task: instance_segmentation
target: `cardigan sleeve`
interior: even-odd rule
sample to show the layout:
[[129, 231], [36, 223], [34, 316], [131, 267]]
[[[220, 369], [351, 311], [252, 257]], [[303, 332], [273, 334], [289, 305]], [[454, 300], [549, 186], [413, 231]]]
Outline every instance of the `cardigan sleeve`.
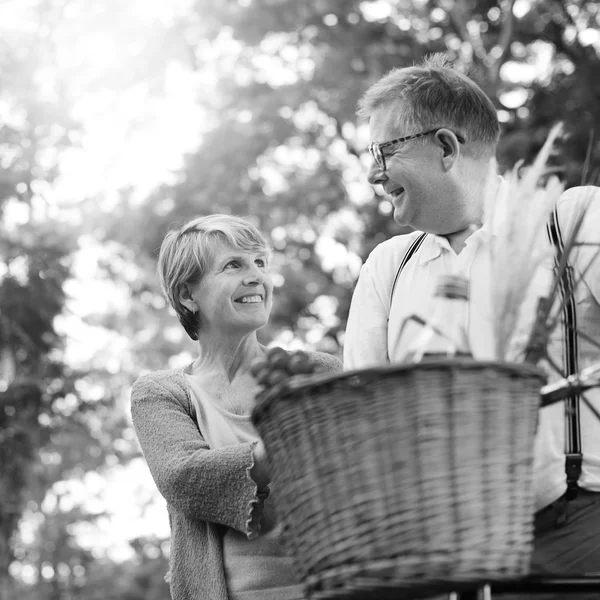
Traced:
[[322, 352], [308, 352], [309, 356], [312, 363], [321, 368], [325, 372], [342, 372], [342, 362], [337, 358], [333, 355], [328, 353]]
[[251, 538], [258, 535], [259, 523], [264, 501], [268, 495], [268, 489], [260, 490], [250, 476], [250, 470], [254, 463], [253, 444], [243, 444], [210, 450], [186, 406], [185, 392], [172, 378], [164, 374], [152, 373], [141, 377], [134, 384], [131, 394], [131, 410], [134, 427], [147, 464], [159, 491], [174, 510], [184, 513], [188, 518], [225, 525], [245, 533]]

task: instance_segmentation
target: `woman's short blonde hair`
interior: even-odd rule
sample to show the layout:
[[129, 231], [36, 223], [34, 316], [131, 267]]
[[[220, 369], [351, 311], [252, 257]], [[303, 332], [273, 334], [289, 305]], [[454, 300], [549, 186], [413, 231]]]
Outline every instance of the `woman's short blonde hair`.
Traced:
[[168, 301], [175, 311], [180, 322], [192, 340], [197, 340], [200, 325], [199, 315], [191, 311], [183, 305], [180, 298], [181, 291], [183, 284], [197, 285], [210, 267], [214, 256], [215, 242], [224, 242], [233, 247], [247, 252], [268, 251], [268, 246], [264, 237], [256, 227], [244, 218], [222, 214], [214, 214], [193, 219], [180, 227], [169, 231], [162, 242], [159, 253], [157, 271], [162, 290]]

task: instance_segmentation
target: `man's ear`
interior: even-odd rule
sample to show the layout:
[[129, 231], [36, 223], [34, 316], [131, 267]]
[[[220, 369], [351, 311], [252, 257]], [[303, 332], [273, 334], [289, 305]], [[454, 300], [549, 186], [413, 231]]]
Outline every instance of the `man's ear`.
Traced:
[[442, 151], [442, 162], [446, 170], [451, 169], [459, 157], [461, 152], [460, 143], [455, 133], [450, 130], [445, 128], [440, 128], [435, 135], [435, 140]]
[[193, 290], [192, 286], [188, 283], [184, 283], [179, 285], [177, 290], [180, 303], [193, 313], [195, 313], [198, 309], [196, 302], [193, 297]]

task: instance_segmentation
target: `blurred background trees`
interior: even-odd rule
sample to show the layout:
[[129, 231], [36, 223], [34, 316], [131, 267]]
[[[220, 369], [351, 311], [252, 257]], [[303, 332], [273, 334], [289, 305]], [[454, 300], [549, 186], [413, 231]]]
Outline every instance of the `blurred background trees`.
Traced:
[[[164, 505], [152, 490], [128, 420], [128, 393], [132, 382], [141, 372], [190, 361], [193, 347], [160, 296], [154, 273], [157, 248], [170, 225], [204, 213], [223, 212], [249, 216], [272, 238], [277, 295], [272, 322], [261, 333], [264, 342], [340, 353], [351, 292], [363, 260], [377, 243], [402, 232], [391, 220], [392, 205], [367, 185], [366, 127], [354, 118], [359, 95], [388, 69], [409, 65], [431, 52], [447, 52], [460, 69], [471, 74], [495, 101], [504, 130], [498, 156], [502, 169], [535, 155], [552, 124], [563, 119], [568, 134], [554, 162], [569, 186], [594, 177], [600, 150], [593, 133], [600, 129], [600, 10], [596, 2], [540, 0], [310, 0], [133, 1], [5, 0], [0, 10], [0, 600], [168, 599], [164, 576], [168, 554]], [[135, 515], [141, 524], [137, 530], [119, 528], [119, 515]]]

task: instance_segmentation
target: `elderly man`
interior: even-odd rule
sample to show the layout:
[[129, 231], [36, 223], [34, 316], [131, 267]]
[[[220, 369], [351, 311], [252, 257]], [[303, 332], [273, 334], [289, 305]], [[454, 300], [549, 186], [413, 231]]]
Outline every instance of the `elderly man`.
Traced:
[[[367, 178], [372, 185], [381, 185], [394, 205], [394, 221], [417, 230], [412, 234], [394, 237], [376, 247], [363, 266], [354, 292], [347, 326], [344, 353], [345, 370], [402, 361], [407, 348], [418, 331], [417, 327], [400, 328], [410, 314], [426, 316], [431, 312], [433, 286], [440, 275], [459, 272], [471, 278], [471, 297], [468, 320], [470, 344], [476, 358], [491, 358], [493, 354], [489, 338], [489, 285], [491, 274], [485, 251], [491, 235], [482, 225], [484, 195], [496, 187], [500, 198], [504, 183], [494, 170], [499, 126], [494, 104], [472, 80], [453, 69], [441, 55], [434, 55], [418, 66], [393, 70], [367, 89], [359, 105], [359, 116], [368, 119], [372, 141], [370, 148], [373, 161]], [[577, 456], [569, 468], [569, 493], [565, 473], [565, 412], [563, 402], [542, 409], [535, 450], [536, 530], [533, 570], [549, 573], [600, 572], [600, 424], [586, 404], [581, 404], [579, 424], [583, 460], [580, 474]], [[575, 291], [577, 326], [580, 332], [578, 355], [580, 369], [600, 360], [600, 352], [591, 340], [600, 341], [600, 260], [594, 261]], [[588, 211], [578, 239], [598, 243], [600, 239], [600, 188], [573, 188], [563, 194], [558, 204], [558, 219], [564, 235], [572, 228], [577, 213], [588, 200]], [[567, 342], [561, 327], [557, 327], [550, 345], [553, 360], [566, 370], [562, 349]], [[591, 246], [582, 246], [571, 257], [576, 274], [581, 275], [593, 251]], [[532, 285], [529, 293], [531, 307], [548, 289]], [[589, 391], [586, 398], [600, 411], [600, 389]]]

